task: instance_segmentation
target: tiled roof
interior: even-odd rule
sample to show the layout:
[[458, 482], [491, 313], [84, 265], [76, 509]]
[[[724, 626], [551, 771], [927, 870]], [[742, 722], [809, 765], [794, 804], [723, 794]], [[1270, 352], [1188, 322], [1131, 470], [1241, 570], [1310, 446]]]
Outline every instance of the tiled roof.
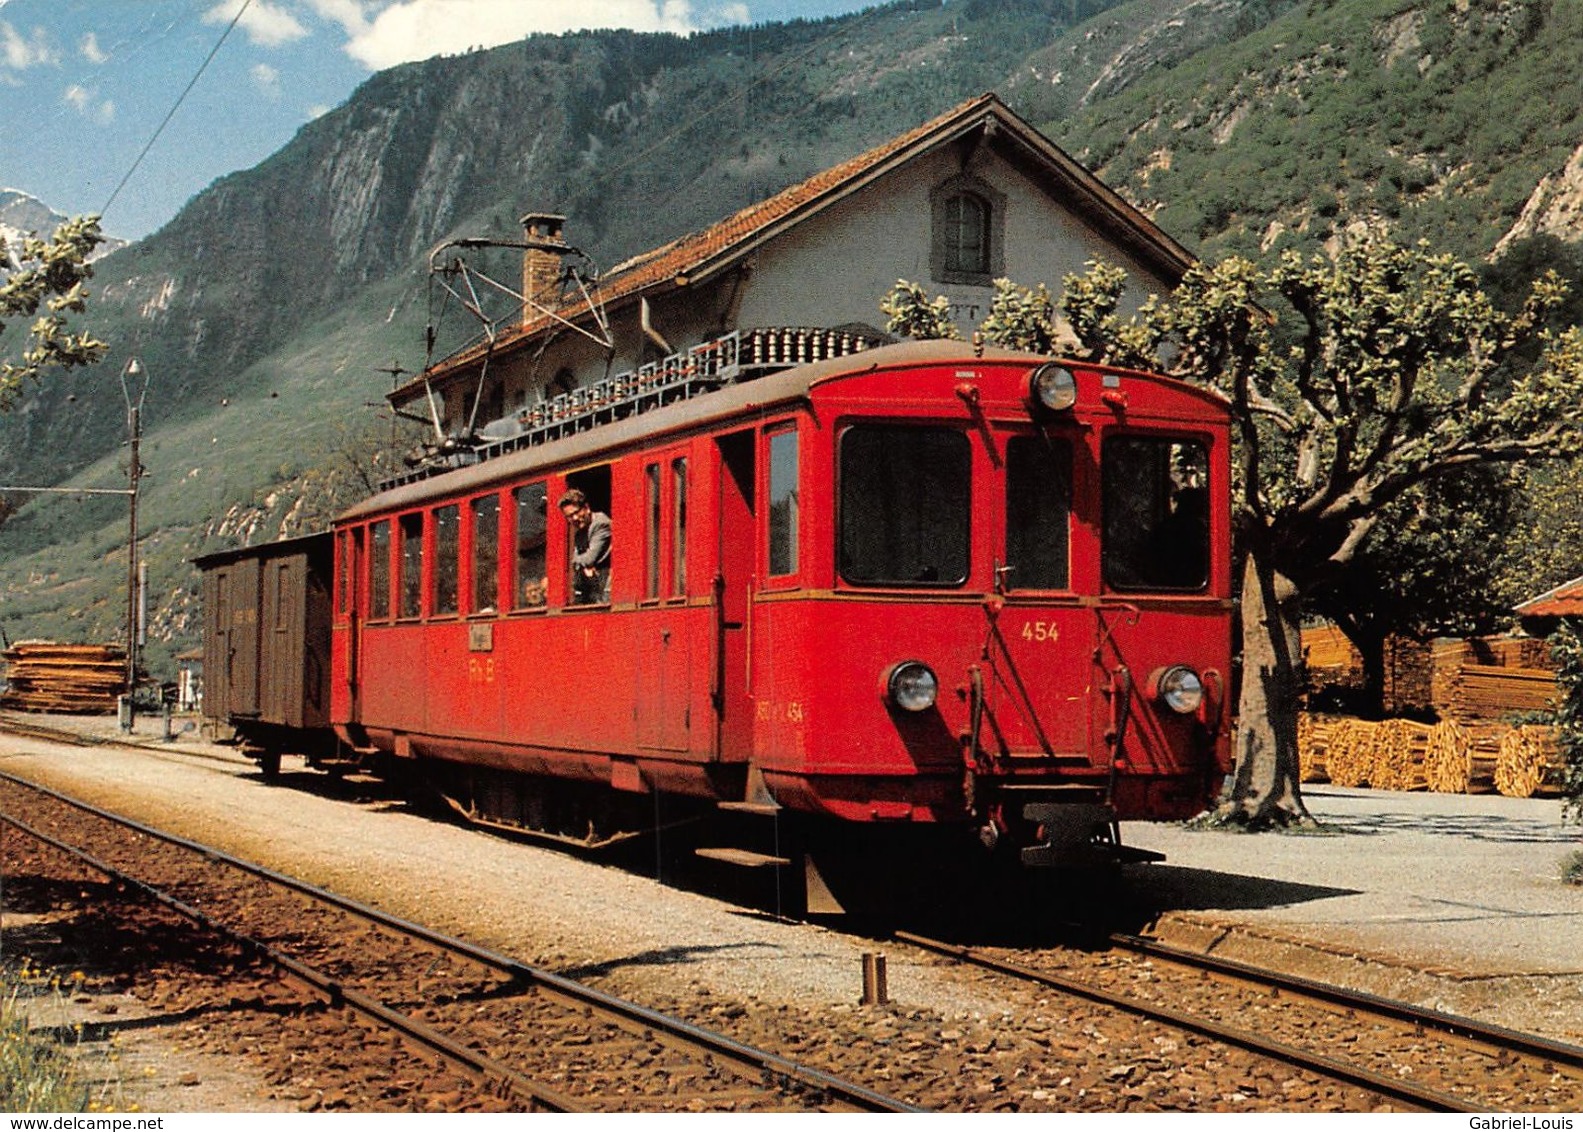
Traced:
[[[695, 279], [735, 260], [776, 232], [869, 181], [919, 151], [931, 149], [993, 120], [997, 129], [1023, 139], [1077, 191], [1067, 203], [1100, 213], [1153, 251], [1160, 262], [1179, 273], [1191, 262], [1191, 256], [1139, 213], [1009, 110], [992, 92], [966, 101], [945, 113], [866, 152], [811, 177], [710, 226], [621, 263], [599, 279], [595, 299], [608, 308], [663, 284]], [[547, 328], [588, 315], [589, 303], [580, 297], [565, 302], [555, 311], [504, 329], [487, 350], [496, 357], [540, 336]], [[477, 363], [487, 352], [480, 344], [436, 363], [428, 372], [389, 394], [390, 400], [400, 405], [422, 393], [426, 381], [442, 380]]]
[[1552, 590], [1517, 606], [1515, 612], [1522, 618], [1541, 617], [1572, 617], [1583, 616], [1583, 576], [1571, 580]]

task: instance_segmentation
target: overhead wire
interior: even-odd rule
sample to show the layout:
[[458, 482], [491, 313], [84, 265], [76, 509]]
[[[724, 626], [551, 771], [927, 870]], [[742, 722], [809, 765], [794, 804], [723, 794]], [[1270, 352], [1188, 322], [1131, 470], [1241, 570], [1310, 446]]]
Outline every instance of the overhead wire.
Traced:
[[100, 212], [101, 216], [105, 215], [128, 183], [235, 28], [253, 0], [242, 0], [235, 14], [174, 103], [110, 195]]

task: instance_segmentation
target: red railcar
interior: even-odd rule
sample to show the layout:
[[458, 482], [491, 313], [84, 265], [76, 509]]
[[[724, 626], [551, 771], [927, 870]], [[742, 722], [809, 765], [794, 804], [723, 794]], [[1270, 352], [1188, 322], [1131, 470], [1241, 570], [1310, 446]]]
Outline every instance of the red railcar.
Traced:
[[[386, 489], [336, 520], [331, 715], [341, 739], [369, 759], [420, 773], [475, 817], [593, 842], [654, 818], [655, 798], [686, 799], [879, 838], [923, 831], [1049, 864], [1115, 848], [1118, 819], [1181, 819], [1204, 809], [1230, 765], [1225, 710], [1231, 655], [1228, 411], [1214, 394], [1156, 375], [943, 343], [912, 343], [799, 366]], [[574, 605], [569, 529], [556, 503], [572, 487], [610, 518], [614, 535], [606, 600]]]

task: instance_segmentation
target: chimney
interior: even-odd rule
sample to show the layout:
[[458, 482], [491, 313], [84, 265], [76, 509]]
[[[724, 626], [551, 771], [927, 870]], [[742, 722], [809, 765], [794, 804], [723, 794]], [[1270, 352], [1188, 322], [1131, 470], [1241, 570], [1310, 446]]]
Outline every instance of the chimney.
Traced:
[[528, 299], [549, 307], [557, 297], [562, 257], [570, 250], [561, 239], [565, 216], [547, 213], [529, 213], [522, 218], [525, 245], [523, 267], [524, 322], [531, 321], [537, 312]]

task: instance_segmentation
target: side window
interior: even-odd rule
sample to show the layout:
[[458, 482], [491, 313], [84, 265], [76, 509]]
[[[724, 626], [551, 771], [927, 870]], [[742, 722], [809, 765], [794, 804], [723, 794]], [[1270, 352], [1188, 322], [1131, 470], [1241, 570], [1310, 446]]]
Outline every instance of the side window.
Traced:
[[650, 464], [644, 467], [645, 527], [645, 566], [644, 599], [658, 599], [661, 588], [661, 538], [662, 522], [660, 465]]
[[516, 522], [515, 577], [513, 607], [518, 609], [542, 607], [546, 602], [546, 518], [547, 488], [542, 482], [517, 488], [513, 494]]
[[966, 581], [969, 572], [971, 448], [966, 436], [954, 430], [932, 427], [884, 425], [862, 425], [850, 427], [842, 437], [839, 460], [838, 567], [843, 578], [854, 584], [956, 586]]
[[423, 516], [420, 512], [399, 517], [400, 555], [398, 586], [399, 595], [398, 616], [404, 618], [418, 617], [421, 613], [423, 548]]
[[499, 496], [489, 495], [472, 500], [470, 504], [472, 547], [472, 594], [471, 611], [479, 613], [494, 612], [498, 599], [499, 569]]
[[370, 532], [370, 593], [369, 614], [370, 619], [387, 619], [390, 615], [390, 603], [391, 525], [388, 519], [373, 523]]
[[[612, 469], [610, 465], [603, 465], [567, 474], [566, 491], [556, 503], [568, 528], [566, 568], [568, 601], [570, 605], [607, 605], [611, 599], [611, 580], [620, 549], [620, 560], [635, 565], [640, 562], [636, 528], [646, 520], [624, 506], [622, 511], [627, 527], [618, 531], [612, 513]], [[624, 537], [629, 540], [624, 549], [618, 547], [618, 540]], [[640, 586], [635, 586], [632, 594], [647, 592]]]
[[1069, 587], [1069, 542], [1072, 454], [1068, 441], [1017, 435], [1008, 442], [1006, 465], [1006, 506], [1005, 589], [1065, 589]]
[[768, 475], [769, 571], [770, 576], [782, 576], [796, 573], [798, 569], [798, 548], [800, 500], [798, 478], [798, 434], [793, 428], [770, 434]]
[[336, 587], [335, 610], [338, 615], [345, 615], [351, 607], [351, 532], [343, 529], [335, 535], [336, 574]]
[[671, 464], [673, 492], [671, 596], [680, 597], [685, 596], [687, 589], [686, 569], [687, 565], [686, 544], [688, 513], [688, 463], [685, 457], [673, 459]]
[[1105, 581], [1116, 589], [1200, 590], [1207, 584], [1209, 563], [1208, 462], [1203, 444], [1176, 438], [1132, 436], [1107, 438], [1102, 454], [1103, 510], [1102, 558]]
[[431, 614], [455, 614], [459, 607], [460, 535], [460, 506], [453, 504], [438, 508], [433, 512], [435, 546], [432, 579]]

